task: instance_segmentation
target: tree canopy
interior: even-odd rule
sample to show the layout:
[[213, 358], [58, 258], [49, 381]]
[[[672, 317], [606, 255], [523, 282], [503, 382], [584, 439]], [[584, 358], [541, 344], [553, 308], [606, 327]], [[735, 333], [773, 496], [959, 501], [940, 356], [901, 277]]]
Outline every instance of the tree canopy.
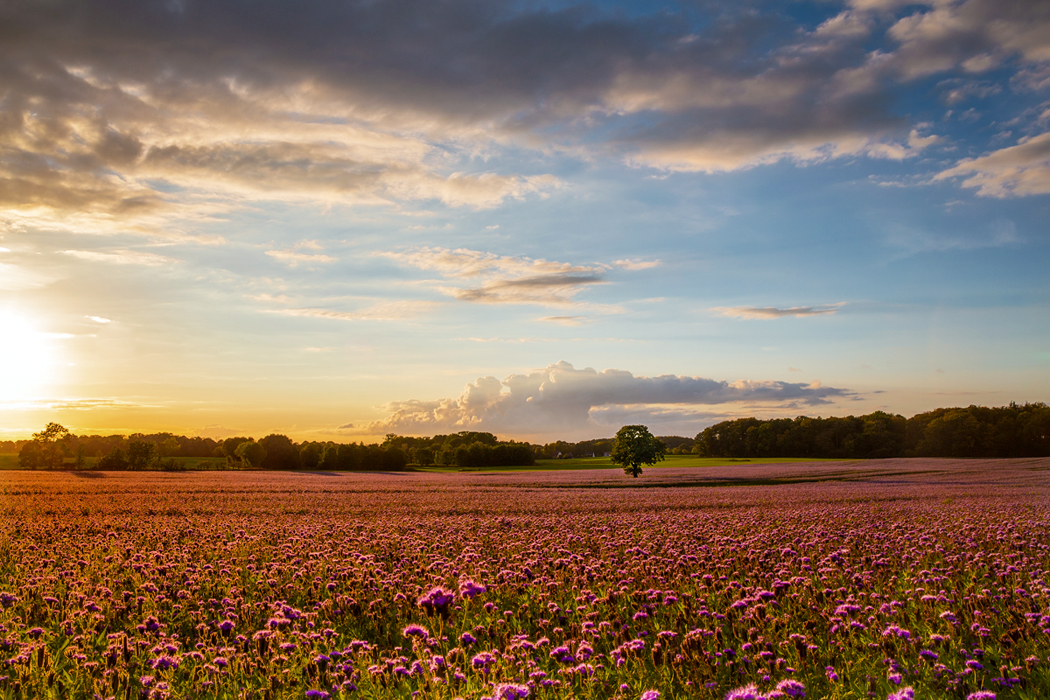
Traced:
[[665, 444], [651, 434], [647, 427], [642, 425], [628, 425], [623, 427], [618, 431], [612, 446], [611, 458], [614, 463], [621, 466], [626, 474], [636, 478], [642, 473], [641, 465], [651, 465], [663, 460], [667, 449]]

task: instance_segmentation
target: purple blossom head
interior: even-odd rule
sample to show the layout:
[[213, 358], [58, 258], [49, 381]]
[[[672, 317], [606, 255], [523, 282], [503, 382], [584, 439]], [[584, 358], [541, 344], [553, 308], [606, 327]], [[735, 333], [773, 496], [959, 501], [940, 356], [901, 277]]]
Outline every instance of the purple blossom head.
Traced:
[[430, 635], [429, 631], [421, 625], [415, 624], [414, 623], [406, 626], [402, 631], [403, 636], [411, 638], [412, 637], [418, 637], [422, 639], [427, 639]]
[[459, 592], [462, 597], [466, 599], [471, 599], [487, 591], [485, 586], [469, 579], [467, 579], [459, 583]]
[[805, 698], [805, 685], [799, 681], [792, 679], [786, 679], [779, 682], [776, 687], [776, 690], [781, 692], [788, 697], [797, 698]]
[[305, 696], [308, 700], [330, 700], [331, 697], [329, 693], [325, 691], [312, 689], [306, 691]]
[[523, 700], [529, 697], [530, 689], [527, 685], [523, 685], [510, 683], [496, 685], [493, 691], [493, 700]]
[[460, 637], [460, 641], [464, 646], [468, 646], [476, 643], [477, 639], [469, 632], [464, 632]]
[[652, 690], [647, 690], [642, 693], [639, 700], [659, 700], [660, 694], [658, 690], [650, 689]]
[[967, 700], [996, 700], [996, 693], [991, 691], [983, 690], [972, 693], [967, 696]]
[[750, 684], [731, 690], [725, 695], [725, 700], [765, 700], [764, 696], [760, 694], [755, 684]]
[[440, 587], [433, 587], [417, 600], [417, 605], [425, 610], [429, 613], [437, 612], [442, 613], [447, 612], [448, 608], [455, 599], [455, 594]]
[[914, 700], [914, 691], [911, 686], [907, 686], [887, 696], [887, 700]]
[[230, 632], [235, 628], [235, 624], [230, 620], [224, 620], [218, 625], [219, 629], [222, 633], [226, 634]]

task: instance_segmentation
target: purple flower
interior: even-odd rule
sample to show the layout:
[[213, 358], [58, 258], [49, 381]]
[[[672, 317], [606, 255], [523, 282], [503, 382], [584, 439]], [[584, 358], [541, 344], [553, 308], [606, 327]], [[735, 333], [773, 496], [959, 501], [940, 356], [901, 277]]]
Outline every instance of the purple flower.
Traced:
[[972, 693], [967, 696], [967, 700], [996, 700], [996, 693], [991, 691], [983, 690]]
[[652, 690], [647, 690], [642, 693], [639, 700], [659, 700], [660, 696], [659, 691], [650, 689]]
[[473, 668], [486, 669], [490, 666], [495, 663], [495, 658], [490, 652], [481, 652], [474, 656], [471, 661]]
[[461, 596], [467, 599], [471, 599], [487, 591], [485, 586], [477, 583], [473, 580], [467, 579], [459, 583], [459, 592]]
[[510, 683], [506, 683], [495, 686], [493, 693], [493, 700], [522, 700], [530, 695], [530, 691], [529, 686]]
[[459, 639], [464, 646], [468, 646], [476, 643], [477, 639], [469, 632], [464, 632]]
[[417, 605], [429, 613], [437, 612], [442, 613], [447, 612], [449, 606], [454, 600], [455, 594], [440, 587], [434, 587], [417, 600]]
[[330, 700], [331, 697], [329, 693], [321, 690], [310, 689], [312, 690], [306, 690], [305, 697], [310, 700]]
[[797, 698], [805, 698], [805, 687], [803, 683], [793, 679], [785, 679], [776, 685], [776, 690], [781, 692], [790, 697]]
[[402, 631], [403, 636], [408, 637], [419, 637], [422, 639], [427, 639], [430, 635], [429, 631], [423, 626], [416, 624], [408, 624]]
[[887, 696], [887, 700], [914, 700], [914, 691], [911, 686], [907, 686]]
[[220, 631], [225, 634], [231, 632], [235, 627], [235, 623], [229, 620], [223, 620], [218, 626]]
[[725, 695], [725, 700], [765, 700], [764, 696], [760, 694], [757, 688], [753, 683], [737, 688], [730, 691]]

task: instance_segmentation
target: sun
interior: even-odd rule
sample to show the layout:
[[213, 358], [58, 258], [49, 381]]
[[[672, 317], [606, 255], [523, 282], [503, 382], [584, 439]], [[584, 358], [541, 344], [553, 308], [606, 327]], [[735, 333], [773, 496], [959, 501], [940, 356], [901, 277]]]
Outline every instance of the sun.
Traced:
[[55, 350], [49, 336], [38, 328], [36, 324], [15, 312], [0, 310], [0, 402], [10, 402], [37, 398], [44, 387], [54, 379], [52, 375], [56, 365]]

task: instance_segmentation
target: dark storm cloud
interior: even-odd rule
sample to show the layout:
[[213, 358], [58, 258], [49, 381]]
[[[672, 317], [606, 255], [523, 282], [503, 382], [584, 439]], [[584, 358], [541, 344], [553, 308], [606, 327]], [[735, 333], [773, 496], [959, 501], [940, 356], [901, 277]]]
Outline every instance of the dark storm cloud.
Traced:
[[907, 6], [887, 0], [863, 0], [816, 27], [802, 27], [778, 6], [707, 6], [699, 12], [668, 10], [635, 17], [591, 6], [558, 8], [471, 0], [358, 2], [128, 1], [4, 3], [0, 16], [0, 207], [121, 214], [153, 212], [177, 199], [154, 191], [149, 183], [161, 178], [177, 184], [262, 197], [309, 197], [353, 202], [434, 199], [451, 206], [489, 207], [555, 186], [554, 178], [503, 173], [465, 174], [456, 170], [457, 158], [507, 142], [601, 153], [671, 170], [728, 170], [786, 158], [804, 161], [860, 153], [901, 159], [919, 151], [896, 146], [908, 128], [891, 107], [895, 82], [937, 72], [981, 74], [1012, 61], [1028, 74], [1050, 61], [1050, 12], [1045, 3], [975, 0]]

